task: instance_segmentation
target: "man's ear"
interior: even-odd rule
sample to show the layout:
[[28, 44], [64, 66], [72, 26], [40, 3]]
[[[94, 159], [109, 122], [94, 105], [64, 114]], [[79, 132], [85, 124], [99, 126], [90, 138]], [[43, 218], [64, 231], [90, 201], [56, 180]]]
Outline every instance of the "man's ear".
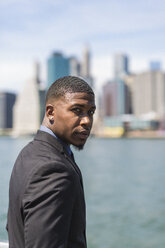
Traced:
[[46, 115], [50, 123], [53, 124], [54, 123], [54, 119], [55, 109], [53, 105], [51, 104], [47, 104], [46, 107]]

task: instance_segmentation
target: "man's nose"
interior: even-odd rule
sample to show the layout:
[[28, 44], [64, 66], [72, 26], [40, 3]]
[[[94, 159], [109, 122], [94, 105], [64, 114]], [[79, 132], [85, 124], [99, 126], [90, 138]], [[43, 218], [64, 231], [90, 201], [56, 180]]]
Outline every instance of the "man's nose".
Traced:
[[81, 119], [80, 124], [83, 125], [90, 127], [92, 123], [92, 122], [91, 118], [87, 115], [84, 115]]

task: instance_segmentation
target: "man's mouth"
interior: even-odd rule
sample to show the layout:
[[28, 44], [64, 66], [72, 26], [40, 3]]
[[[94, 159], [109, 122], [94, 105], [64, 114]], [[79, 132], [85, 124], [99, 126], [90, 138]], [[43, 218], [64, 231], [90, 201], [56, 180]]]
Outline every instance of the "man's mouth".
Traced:
[[76, 134], [75, 135], [81, 139], [82, 139], [86, 140], [88, 137], [90, 133], [89, 131], [78, 131], [74, 133]]

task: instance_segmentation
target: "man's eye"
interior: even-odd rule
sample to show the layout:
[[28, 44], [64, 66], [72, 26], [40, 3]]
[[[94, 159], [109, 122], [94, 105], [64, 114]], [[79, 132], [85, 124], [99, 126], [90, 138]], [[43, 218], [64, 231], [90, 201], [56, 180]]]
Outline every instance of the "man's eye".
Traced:
[[79, 108], [74, 108], [72, 111], [79, 114], [80, 112], [81, 114], [81, 109]]
[[94, 115], [95, 111], [94, 110], [90, 110], [89, 113], [89, 115]]

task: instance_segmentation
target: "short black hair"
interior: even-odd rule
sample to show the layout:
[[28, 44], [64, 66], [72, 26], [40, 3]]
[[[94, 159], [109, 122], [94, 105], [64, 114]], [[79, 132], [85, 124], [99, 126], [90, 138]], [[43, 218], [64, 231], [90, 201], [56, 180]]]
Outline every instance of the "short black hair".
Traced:
[[92, 89], [87, 82], [86, 82], [81, 78], [74, 76], [67, 76], [60, 78], [55, 81], [49, 88], [46, 95], [46, 103], [47, 103], [49, 99], [53, 98], [57, 99], [62, 96], [63, 96], [67, 93], [85, 92], [86, 93], [94, 95], [94, 93]]

